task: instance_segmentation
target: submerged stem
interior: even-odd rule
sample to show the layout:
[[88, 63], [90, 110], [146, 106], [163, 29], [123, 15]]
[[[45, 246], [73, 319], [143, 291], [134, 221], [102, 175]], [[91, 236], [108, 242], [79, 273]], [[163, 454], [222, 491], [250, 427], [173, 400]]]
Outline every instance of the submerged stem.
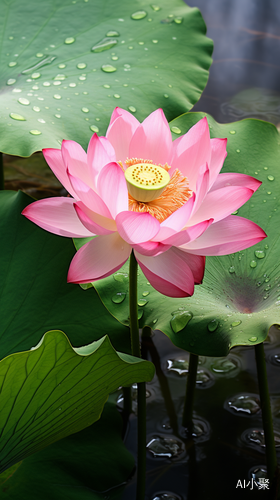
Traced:
[[198, 361], [198, 355], [190, 353], [189, 362], [189, 368], [187, 380], [185, 401], [184, 403], [184, 407], [182, 423], [187, 430], [191, 437], [193, 430], [193, 411], [195, 390], [196, 384], [196, 380]]
[[[137, 489], [136, 500], [144, 500], [145, 496], [146, 459], [146, 386], [145, 382], [137, 383], [138, 406], [137, 404], [138, 412], [138, 450], [137, 473]], [[132, 356], [141, 357], [139, 337], [138, 311], [137, 298], [137, 269], [138, 265], [133, 250], [130, 257], [129, 284], [129, 299], [130, 321], [130, 330], [131, 338]]]
[[4, 190], [4, 171], [3, 158], [3, 154], [4, 153], [0, 152], [0, 190]]
[[270, 484], [270, 489], [276, 488], [277, 474], [277, 461], [275, 444], [273, 426], [269, 393], [268, 386], [266, 367], [265, 357], [263, 343], [255, 345], [255, 355], [257, 370], [259, 390], [263, 424], [265, 440], [265, 446], [267, 466], [267, 472]]

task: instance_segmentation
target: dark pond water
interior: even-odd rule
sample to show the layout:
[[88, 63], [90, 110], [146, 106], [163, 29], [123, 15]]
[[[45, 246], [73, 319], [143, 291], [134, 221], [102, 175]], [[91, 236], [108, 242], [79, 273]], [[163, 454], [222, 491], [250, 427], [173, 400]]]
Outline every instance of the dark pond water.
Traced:
[[[148, 359], [153, 360], [157, 367], [157, 374], [153, 382], [147, 385], [147, 500], [206, 500], [232, 498], [268, 499], [268, 492], [249, 483], [254, 473], [263, 477], [266, 463], [254, 352], [253, 348], [245, 347], [233, 348], [228, 358], [200, 358], [195, 405], [196, 435], [193, 440], [186, 440], [181, 424], [185, 390], [188, 353], [178, 350], [161, 332], [156, 332], [148, 348]], [[280, 127], [280, 2], [260, 0], [194, 0], [186, 3], [200, 9], [207, 25], [207, 35], [214, 40], [213, 63], [208, 84], [200, 100], [192, 110], [210, 113], [217, 121], [225, 123], [251, 117], [273, 122]], [[265, 348], [278, 460], [280, 455], [280, 333], [277, 327], [272, 327]], [[135, 455], [136, 418], [132, 417], [126, 439], [127, 448]], [[124, 500], [135, 499], [135, 476], [128, 484], [123, 496]]]

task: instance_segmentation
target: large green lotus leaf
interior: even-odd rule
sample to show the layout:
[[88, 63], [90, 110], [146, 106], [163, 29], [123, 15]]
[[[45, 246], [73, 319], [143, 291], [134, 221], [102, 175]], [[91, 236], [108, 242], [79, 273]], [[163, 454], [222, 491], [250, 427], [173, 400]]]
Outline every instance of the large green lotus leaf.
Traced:
[[0, 106], [1, 112], [0, 151], [13, 155], [27, 156], [46, 147], [59, 147], [63, 139], [74, 139], [86, 148], [91, 134], [99, 130], [101, 134], [105, 132], [113, 109], [117, 106], [130, 110], [140, 121], [157, 108], [162, 107], [169, 120], [190, 109], [198, 100], [207, 82], [213, 44], [205, 35], [205, 24], [198, 10], [186, 6], [182, 0], [159, 0], [156, 5], [151, 5], [149, 0], [124, 0], [120, 2], [113, 0], [45, 0], [38, 5], [37, 0], [1, 0], [1, 89]]
[[[6, 500], [35, 500], [39, 498], [43, 500], [60, 500], [64, 498], [71, 500], [104, 500], [104, 496], [111, 500], [121, 500], [122, 486], [132, 473], [134, 465], [133, 457], [126, 449], [121, 438], [122, 426], [122, 420], [114, 404], [107, 402], [104, 407], [100, 420], [93, 425], [54, 444], [27, 458], [20, 464], [15, 472], [10, 469], [0, 476], [0, 481], [5, 481], [0, 488], [2, 498]], [[3, 477], [7, 473], [7, 480]]]
[[129, 330], [114, 319], [103, 305], [94, 289], [84, 292], [78, 285], [67, 284], [67, 271], [75, 250], [71, 239], [53, 235], [42, 230], [22, 216], [21, 212], [25, 206], [33, 200], [28, 196], [22, 193], [2, 191], [0, 195], [0, 227], [1, 241], [0, 264], [0, 281], [1, 285], [0, 298], [0, 359], [11, 353], [29, 349], [38, 343], [45, 332], [52, 329], [61, 329], [67, 334], [73, 345], [84, 345], [100, 338], [106, 334], [110, 335], [110, 339], [115, 348], [120, 351], [130, 352]]
[[[184, 299], [174, 299], [163, 296], [153, 289], [140, 270], [138, 291], [139, 311], [141, 316], [140, 325], [147, 325], [161, 330], [168, 335], [174, 344], [183, 349], [200, 355], [215, 356], [225, 356], [231, 347], [238, 345], [254, 345], [264, 340], [271, 325], [280, 323], [280, 261], [279, 257], [280, 239], [280, 170], [279, 165], [280, 141], [279, 134], [274, 125], [259, 120], [249, 119], [231, 124], [219, 124], [208, 115], [211, 137], [228, 137], [228, 154], [222, 172], [239, 172], [254, 176], [263, 182], [261, 186], [249, 201], [238, 210], [238, 215], [252, 220], [261, 226], [269, 236], [260, 243], [244, 251], [231, 255], [220, 257], [207, 257], [205, 275], [203, 284], [195, 287], [194, 296]], [[104, 303], [111, 313], [123, 323], [128, 325], [128, 262], [119, 272], [94, 284]], [[206, 114], [200, 113], [189, 113], [178, 118], [170, 124], [175, 139], [180, 134], [186, 133], [189, 128]]]
[[0, 472], [30, 455], [58, 440], [87, 427], [99, 419], [104, 405], [110, 393], [115, 391], [119, 386], [126, 386], [136, 382], [150, 381], [154, 374], [154, 367], [152, 363], [115, 351], [107, 336], [86, 346], [73, 348], [62, 331], [52, 331], [45, 334], [37, 346], [33, 350], [13, 354], [3, 359], [0, 363], [1, 398], [0, 415]]

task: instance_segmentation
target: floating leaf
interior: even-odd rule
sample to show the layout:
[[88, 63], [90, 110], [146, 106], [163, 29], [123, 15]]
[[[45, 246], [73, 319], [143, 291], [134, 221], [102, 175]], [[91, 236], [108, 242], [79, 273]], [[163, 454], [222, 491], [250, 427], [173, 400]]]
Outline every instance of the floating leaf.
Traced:
[[0, 465], [1, 471], [56, 441], [87, 427], [99, 419], [104, 405], [110, 393], [115, 391], [119, 386], [126, 386], [136, 382], [150, 381], [153, 377], [154, 367], [152, 363], [124, 354], [115, 352], [107, 336], [86, 346], [73, 348], [62, 331], [52, 331], [45, 334], [37, 346], [30, 351], [12, 354], [0, 362], [1, 397], [0, 420], [1, 424]]
[[[175, 299], [166, 297], [158, 293], [150, 285], [149, 304], [143, 310], [141, 326], [148, 325], [154, 327], [153, 321], [157, 318], [156, 327], [170, 337], [173, 343], [183, 349], [205, 356], [225, 356], [231, 347], [238, 345], [253, 345], [261, 342], [266, 338], [270, 325], [280, 323], [280, 265], [279, 258], [280, 236], [280, 200], [279, 196], [280, 186], [279, 163], [280, 141], [279, 134], [274, 125], [254, 119], [248, 119], [230, 124], [218, 124], [212, 117], [207, 116], [212, 137], [228, 138], [227, 150], [228, 154], [222, 172], [239, 172], [254, 176], [264, 182], [249, 201], [239, 209], [238, 215], [253, 220], [266, 231], [268, 238], [248, 249], [235, 254], [221, 257], [207, 257], [205, 276], [202, 285], [196, 286], [194, 296], [184, 299]], [[127, 303], [114, 305], [110, 299], [115, 290], [119, 292], [125, 291], [125, 285], [116, 282], [112, 276], [94, 283], [94, 285], [107, 308], [120, 321], [124, 323], [128, 314]], [[179, 129], [183, 135], [206, 114], [200, 113], [188, 113], [171, 122], [170, 126]], [[192, 315], [184, 329], [172, 329], [172, 318], [175, 310], [183, 318], [185, 311]], [[139, 297], [147, 288], [147, 280], [139, 270]], [[117, 272], [128, 273], [128, 262]], [[179, 136], [175, 131], [173, 139]]]
[[[38, 10], [37, 0], [1, 2], [1, 15], [3, 22], [0, 49], [1, 54], [0, 105], [1, 114], [0, 151], [13, 155], [26, 156], [47, 147], [59, 148], [63, 139], [73, 139], [86, 148], [90, 137], [97, 127], [102, 136], [106, 131], [112, 111], [117, 106], [132, 111], [141, 122], [152, 110], [162, 107], [170, 120], [191, 108], [198, 100], [207, 82], [213, 44], [205, 35], [206, 30], [204, 22], [198, 9], [189, 8], [182, 0], [173, 0], [171, 6], [169, 0], [160, 0], [160, 10], [155, 11], [148, 0], [123, 1], [105, 0], [76, 1], [70, 2], [45, 0]], [[161, 22], [169, 16], [170, 23]]]
[[[121, 438], [122, 428], [122, 420], [114, 404], [107, 402], [105, 406], [99, 421], [82, 431], [57, 442], [29, 457], [15, 466], [18, 470], [9, 469], [0, 475], [0, 482], [1, 498], [12, 500], [35, 500], [39, 499], [44, 500], [60, 500], [64, 498], [71, 500], [77, 500], [77, 491], [79, 500], [104, 500], [105, 491], [110, 490], [110, 500], [121, 500], [124, 481], [125, 483], [133, 471], [134, 463], [132, 455], [128, 452]], [[7, 478], [3, 477], [6, 472]]]

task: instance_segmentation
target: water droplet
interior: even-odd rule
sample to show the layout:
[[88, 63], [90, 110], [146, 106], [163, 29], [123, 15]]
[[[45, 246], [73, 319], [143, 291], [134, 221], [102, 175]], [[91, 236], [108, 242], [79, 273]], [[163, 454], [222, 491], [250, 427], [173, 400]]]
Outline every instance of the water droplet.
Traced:
[[238, 367], [238, 364], [236, 360], [227, 358], [220, 358], [212, 363], [211, 368], [213, 372], [221, 374], [228, 373], [234, 370]]
[[179, 359], [169, 359], [171, 360], [167, 360], [167, 369], [168, 371], [172, 371], [177, 373], [180, 375], [186, 375], [188, 372], [189, 367], [189, 363], [187, 360]]
[[34, 79], [36, 79], [40, 78], [41, 74], [39, 72], [36, 72], [32, 73], [31, 77]]
[[56, 99], [61, 99], [61, 95], [57, 94], [54, 94], [53, 98], [54, 97]]
[[230, 271], [228, 272], [232, 274], [233, 273], [235, 273], [235, 268], [236, 267], [232, 266], [228, 269]]
[[241, 414], [246, 414], [253, 415], [260, 411], [260, 402], [258, 398], [254, 396], [246, 395], [240, 395], [234, 397], [229, 401], [228, 402], [228, 406], [235, 411]]
[[22, 92], [22, 90], [18, 88], [14, 88], [12, 91], [12, 92], [17, 93]]
[[154, 324], [156, 324], [158, 320], [156, 317], [152, 322]]
[[247, 340], [251, 342], [256, 342], [258, 339], [258, 337], [254, 336], [252, 336]]
[[[27, 74], [46, 65], [48, 65], [52, 63], [56, 58], [56, 56], [45, 56], [44, 59], [42, 59], [37, 63], [29, 67], [22, 71], [22, 74]], [[33, 74], [31, 75], [33, 79], [34, 78], [39, 78], [40, 74], [38, 72], [39, 76], [33, 76]], [[36, 74], [38, 73], [33, 73]]]
[[48, 87], [52, 84], [51, 83], [46, 81], [47, 82], [43, 82], [43, 86]]
[[154, 457], [166, 457], [170, 458], [180, 456], [184, 451], [184, 444], [180, 441], [176, 439], [168, 438], [159, 436], [155, 436], [155, 437], [151, 439], [147, 445], [147, 449], [151, 452]]
[[16, 83], [16, 79], [10, 78], [12, 79], [8, 79], [6, 83], [8, 85], [14, 85], [12, 84]]
[[132, 14], [131, 17], [134, 20], [140, 20], [144, 19], [147, 15], [147, 12], [143, 10], [139, 10], [141, 11], [138, 11]]
[[135, 113], [136, 112], [136, 108], [133, 106], [129, 106], [128, 108], [131, 112]]
[[119, 293], [114, 294], [112, 298], [111, 297], [112, 302], [116, 303], [117, 304], [121, 303], [125, 300], [126, 296], [126, 293], [121, 292], [117, 292]]
[[119, 272], [113, 275], [115, 281], [123, 283], [128, 283], [129, 281], [129, 277], [127, 273]]
[[75, 38], [73, 37], [67, 37], [64, 41], [64, 43], [68, 45], [69, 44], [71, 44], [75, 42]]
[[240, 153], [240, 149], [236, 149], [236, 152], [239, 153]]
[[37, 120], [37, 121], [41, 123], [46, 123], [44, 119], [40, 118]]
[[171, 132], [172, 132], [176, 134], [181, 134], [181, 129], [177, 128], [179, 127], [173, 126], [171, 128]]
[[41, 135], [42, 132], [38, 130], [34, 129], [36, 130], [30, 130], [29, 133], [33, 135]]
[[7, 65], [10, 67], [13, 67], [17, 65], [17, 62], [11, 62]]
[[142, 307], [146, 305], [148, 302], [146, 299], [139, 299], [138, 302], [138, 306]]
[[234, 321], [231, 325], [232, 327], [236, 327], [240, 325], [242, 322], [241, 320], [238, 320]]
[[60, 117], [61, 119], [61, 115], [59, 114], [55, 114], [54, 116], [59, 119]]
[[265, 478], [265, 480], [268, 476], [267, 473], [267, 469], [264, 467], [258, 467], [251, 470], [250, 475], [258, 484], [261, 484], [259, 480], [261, 478]]
[[30, 101], [25, 98], [19, 98], [18, 101], [20, 104], [25, 105], [26, 105], [26, 106], [30, 104]]
[[149, 295], [151, 293], [148, 291], [144, 291], [142, 294], [143, 297], [145, 297]]
[[181, 24], [183, 21], [183, 17], [179, 16], [174, 18], [174, 22], [177, 24]]
[[101, 66], [101, 70], [107, 73], [111, 73], [116, 71], [118, 69], [113, 66], [109, 64], [106, 64]]
[[169, 98], [169, 95], [167, 94], [162, 95], [166, 98]]
[[119, 41], [115, 39], [108, 37], [110, 38], [105, 38], [100, 41], [92, 47], [91, 51], [95, 53], [99, 53], [110, 49], [115, 46], [118, 42]]
[[119, 99], [121, 96], [118, 94], [114, 94], [114, 98]]
[[207, 327], [207, 328], [209, 332], [213, 332], [216, 331], [219, 325], [219, 321], [216, 319], [211, 320], [208, 324]]
[[263, 247], [267, 250], [268, 250], [269, 246], [267, 244]]
[[99, 131], [99, 128], [97, 126], [93, 125], [92, 125], [88, 128], [90, 128], [90, 130], [96, 133], [100, 132]]
[[72, 82], [74, 83], [70, 83], [69, 86], [69, 87], [73, 88], [76, 87], [76, 83]]
[[253, 259], [250, 263], [250, 267], [253, 268], [255, 268], [257, 266], [257, 262], [254, 260]]
[[157, 11], [161, 10], [161, 7], [157, 5], [153, 4], [152, 3], [151, 7], [153, 10], [157, 12]]
[[269, 181], [272, 181], [276, 178], [272, 175], [268, 175], [267, 178]]
[[38, 52], [37, 54], [36, 52], [36, 57], [40, 58], [44, 56], [44, 54], [40, 52]]
[[89, 109], [85, 107], [83, 107], [82, 109], [81, 107], [82, 112], [87, 113], [89, 112]]
[[106, 35], [108, 37], [116, 37], [120, 36], [120, 33], [116, 31], [112, 30], [111, 30], [107, 32]]
[[9, 115], [12, 119], [20, 121], [26, 121], [26, 118], [21, 115], [20, 115], [16, 113], [10, 113], [10, 115]]
[[185, 312], [179, 312], [174, 314], [170, 322], [171, 327], [174, 333], [177, 333], [184, 329], [191, 319], [192, 319], [193, 315], [192, 313], [188, 311], [183, 311]]
[[66, 64], [62, 63], [58, 65], [59, 70], [60, 69], [64, 69], [66, 66]]
[[233, 135], [237, 133], [236, 132], [235, 130], [230, 130], [229, 133]]
[[113, 56], [110, 58], [114, 61], [118, 60], [120, 58], [117, 56]]
[[261, 250], [255, 250], [255, 256], [259, 259], [263, 259], [265, 256], [265, 252]]
[[200, 385], [204, 385], [211, 381], [211, 377], [210, 376], [206, 371], [201, 369], [197, 371], [196, 382], [196, 384]]
[[87, 64], [85, 63], [79, 63], [75, 66], [79, 69], [85, 69], [87, 66]]

